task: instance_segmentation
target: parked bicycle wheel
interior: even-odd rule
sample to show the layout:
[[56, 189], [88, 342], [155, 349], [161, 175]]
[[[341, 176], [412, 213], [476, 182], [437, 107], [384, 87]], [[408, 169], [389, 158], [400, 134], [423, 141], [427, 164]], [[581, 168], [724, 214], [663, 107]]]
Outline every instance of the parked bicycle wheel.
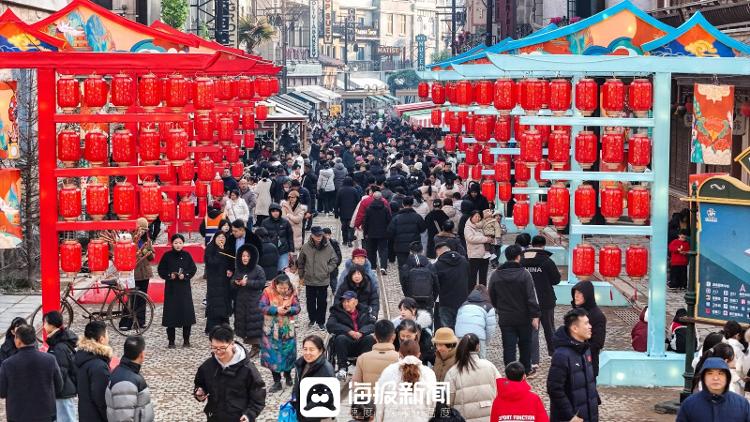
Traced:
[[149, 296], [142, 292], [135, 290], [129, 290], [118, 293], [114, 299], [110, 302], [107, 313], [107, 318], [115, 331], [124, 336], [131, 335], [139, 335], [145, 333], [150, 327], [152, 323], [154, 314], [154, 305]]
[[[29, 322], [35, 329], [38, 341], [42, 342], [44, 341], [43, 322], [43, 317], [42, 306], [40, 305], [33, 313]], [[65, 327], [70, 327], [72, 324], [74, 314], [71, 306], [66, 300], [61, 300], [60, 305], [60, 311], [63, 317], [63, 322]]]

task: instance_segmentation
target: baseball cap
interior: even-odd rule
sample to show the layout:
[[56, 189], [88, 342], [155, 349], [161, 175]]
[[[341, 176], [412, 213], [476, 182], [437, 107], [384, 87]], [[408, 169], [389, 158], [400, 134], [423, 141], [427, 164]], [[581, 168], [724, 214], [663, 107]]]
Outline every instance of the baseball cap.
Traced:
[[319, 226], [315, 226], [311, 227], [310, 231], [313, 236], [319, 236], [323, 235], [323, 228]]
[[365, 249], [359, 248], [357, 248], [352, 251], [352, 258], [359, 257], [367, 257], [367, 253]]
[[341, 301], [357, 298], [357, 294], [353, 291], [347, 291], [343, 293], [341, 297]]

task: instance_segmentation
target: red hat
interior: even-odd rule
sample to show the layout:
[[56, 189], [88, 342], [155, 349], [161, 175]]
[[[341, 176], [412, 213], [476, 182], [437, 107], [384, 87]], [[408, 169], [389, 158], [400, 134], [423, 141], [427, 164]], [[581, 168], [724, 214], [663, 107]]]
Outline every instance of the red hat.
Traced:
[[352, 258], [361, 257], [367, 257], [367, 253], [365, 249], [359, 248], [352, 250]]

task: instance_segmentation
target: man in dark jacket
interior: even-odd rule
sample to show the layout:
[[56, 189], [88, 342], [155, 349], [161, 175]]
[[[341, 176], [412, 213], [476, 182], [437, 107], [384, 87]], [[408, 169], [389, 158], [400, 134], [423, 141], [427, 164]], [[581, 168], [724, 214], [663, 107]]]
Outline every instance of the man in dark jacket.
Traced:
[[[543, 329], [549, 356], [553, 354], [552, 337], [555, 329], [554, 322], [554, 311], [557, 299], [554, 290], [554, 286], [559, 284], [561, 279], [560, 271], [550, 257], [552, 253], [544, 249], [547, 240], [544, 236], [538, 235], [532, 239], [531, 248], [524, 251], [520, 264], [531, 273], [541, 312], [541, 325]], [[532, 365], [539, 365], [539, 344], [538, 329], [532, 333]]]
[[[262, 240], [254, 233], [246, 228], [245, 223], [241, 220], [236, 220], [231, 223], [231, 230], [232, 236], [229, 236], [227, 240], [227, 249], [235, 254], [246, 243], [252, 244], [258, 251], [262, 250]], [[275, 232], [273, 235], [269, 234], [275, 243], [277, 241]]]
[[520, 261], [523, 250], [517, 245], [510, 245], [504, 251], [507, 261], [492, 274], [489, 285], [490, 298], [498, 316], [498, 321], [501, 331], [503, 347], [503, 358], [506, 365], [516, 360], [516, 346], [520, 353], [520, 361], [524, 366], [527, 372], [527, 376], [533, 375], [534, 371], [531, 365], [531, 338], [533, 329], [538, 330], [541, 313], [534, 288], [534, 282], [529, 272], [521, 266]]
[[441, 199], [434, 199], [432, 205], [432, 210], [426, 215], [425, 220], [428, 235], [428, 239], [426, 247], [426, 256], [433, 259], [436, 257], [434, 245], [434, 238], [441, 230], [443, 223], [449, 219], [448, 215], [440, 208], [443, 206]]
[[326, 329], [334, 338], [333, 343], [336, 356], [338, 370], [336, 376], [340, 379], [346, 379], [349, 358], [356, 358], [360, 355], [370, 351], [375, 342], [375, 338], [371, 335], [374, 331], [375, 318], [371, 315], [367, 306], [359, 303], [356, 292], [346, 291], [340, 297], [340, 302], [331, 307], [329, 317], [326, 323]]
[[342, 236], [342, 242], [349, 247], [352, 247], [352, 243], [354, 239], [354, 231], [350, 224], [356, 208], [361, 198], [361, 196], [355, 188], [352, 177], [346, 177], [343, 182], [343, 186], [338, 190], [334, 210], [334, 215], [340, 219]]
[[75, 413], [75, 404], [74, 400], [77, 391], [76, 387], [77, 381], [74, 360], [75, 351], [78, 341], [77, 335], [67, 328], [63, 326], [63, 319], [62, 314], [58, 311], [52, 311], [44, 315], [44, 323], [43, 327], [47, 335], [48, 352], [54, 356], [57, 362], [63, 381], [63, 388], [56, 396], [57, 420], [59, 422], [72, 421], [76, 420]]
[[592, 335], [589, 343], [594, 371], [594, 375], [598, 377], [599, 367], [599, 353], [604, 347], [606, 336], [606, 327], [607, 321], [606, 317], [596, 303], [593, 284], [590, 282], [586, 281], [577, 283], [571, 290], [572, 300], [571, 304], [575, 308], [583, 308], [587, 313], [592, 329]]
[[410, 254], [407, 262], [402, 269], [404, 276], [402, 290], [404, 296], [413, 298], [417, 303], [420, 309], [433, 309], [435, 301], [439, 292], [439, 284], [436, 273], [430, 266], [430, 260], [423, 253], [421, 242], [413, 242], [410, 246]]
[[598, 422], [598, 406], [600, 401], [596, 386], [596, 380], [591, 363], [591, 357], [587, 342], [591, 337], [591, 326], [586, 312], [582, 309], [573, 309], [564, 316], [564, 326], [559, 328], [553, 336], [554, 350], [547, 380], [547, 391], [550, 401], [550, 420], [554, 422]]
[[451, 250], [448, 244], [444, 243], [436, 244], [437, 261], [431, 267], [437, 275], [439, 288], [438, 301], [435, 306], [435, 314], [438, 315], [440, 327], [447, 327], [454, 329], [458, 310], [468, 297], [468, 263], [467, 259], [457, 252]]
[[411, 243], [417, 241], [421, 242], [421, 233], [427, 230], [423, 218], [412, 208], [414, 199], [411, 197], [405, 197], [403, 201], [403, 208], [393, 218], [389, 224], [387, 231], [388, 235], [393, 239], [393, 247], [396, 255], [399, 272], [399, 280], [403, 280], [402, 268], [408, 259], [409, 253], [409, 248]]
[[376, 191], [372, 194], [373, 199], [367, 207], [364, 214], [364, 218], [362, 222], [362, 229], [365, 241], [365, 246], [369, 261], [373, 266], [377, 265], [379, 257], [380, 268], [381, 274], [386, 275], [388, 260], [388, 234], [387, 229], [391, 221], [391, 216], [390, 209], [385, 206], [381, 192]]
[[140, 373], [141, 367], [144, 361], [145, 340], [140, 336], [129, 336], [125, 341], [123, 358], [112, 373], [110, 382], [105, 394], [105, 400], [107, 404], [107, 414], [108, 422], [129, 422], [133, 421], [144, 422], [154, 422], [154, 410], [151, 402], [149, 389], [144, 378]]
[[107, 422], [107, 408], [105, 398], [105, 392], [110, 381], [109, 363], [112, 356], [112, 350], [110, 346], [105, 323], [101, 321], [92, 321], [87, 324], [84, 331], [84, 336], [79, 342], [75, 357], [77, 372], [78, 413], [80, 421], [93, 422]]
[[743, 397], [729, 390], [732, 376], [727, 364], [722, 358], [712, 357], [705, 360], [700, 373], [695, 375], [700, 377], [702, 385], [702, 390], [694, 393], [683, 401], [675, 422], [715, 422], [738, 421], [746, 422], [750, 421], [750, 402]]
[[245, 348], [234, 340], [234, 333], [230, 327], [226, 325], [214, 327], [209, 336], [212, 355], [199, 367], [194, 380], [194, 397], [201, 402], [207, 401], [204, 411], [208, 422], [254, 422], [265, 407], [266, 392], [265, 384], [259, 372], [248, 356]]
[[468, 201], [472, 203], [474, 210], [483, 211], [490, 208], [489, 203], [485, 197], [481, 193], [481, 189], [479, 183], [475, 182], [471, 182], [469, 186], [468, 193], [461, 199], [464, 201]]
[[12, 356], [3, 362], [0, 368], [0, 398], [5, 399], [7, 422], [48, 422], [56, 420], [56, 410], [55, 397], [61, 393], [63, 388], [63, 382], [60, 371], [55, 359], [52, 355], [40, 352], [36, 348], [36, 340], [34, 328], [28, 325], [21, 325], [16, 330], [14, 339], [17, 352]]
[[289, 265], [289, 252], [294, 252], [294, 237], [293, 230], [290, 223], [286, 219], [282, 217], [282, 211], [280, 206], [276, 203], [272, 203], [269, 208], [269, 217], [264, 219], [261, 224], [261, 227], [265, 228], [270, 236], [275, 239], [278, 249], [279, 254], [278, 271], [282, 271]]

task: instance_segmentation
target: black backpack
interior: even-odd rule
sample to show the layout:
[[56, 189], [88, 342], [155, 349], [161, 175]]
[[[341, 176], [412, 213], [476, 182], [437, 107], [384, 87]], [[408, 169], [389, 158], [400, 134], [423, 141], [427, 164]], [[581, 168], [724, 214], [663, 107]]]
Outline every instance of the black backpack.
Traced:
[[[688, 326], [680, 326], [675, 329], [671, 336], [669, 340], [668, 350], [683, 354], [686, 353], [686, 343], [688, 330]], [[697, 335], [696, 338], [695, 350], [697, 350]]]
[[420, 307], [429, 307], [433, 304], [434, 296], [433, 285], [434, 275], [430, 268], [425, 265], [421, 265], [420, 261], [424, 257], [415, 257], [416, 265], [410, 269], [407, 274], [407, 283], [406, 290], [407, 296], [416, 300]]

